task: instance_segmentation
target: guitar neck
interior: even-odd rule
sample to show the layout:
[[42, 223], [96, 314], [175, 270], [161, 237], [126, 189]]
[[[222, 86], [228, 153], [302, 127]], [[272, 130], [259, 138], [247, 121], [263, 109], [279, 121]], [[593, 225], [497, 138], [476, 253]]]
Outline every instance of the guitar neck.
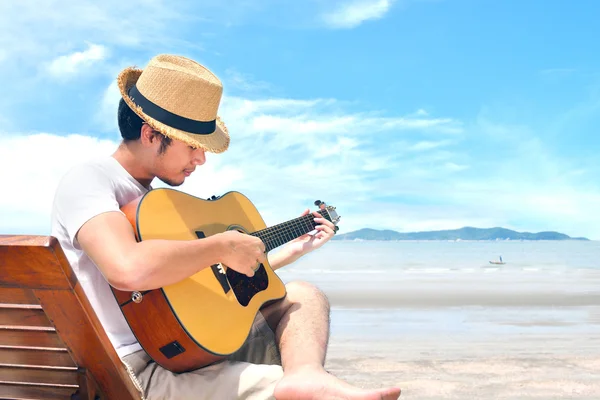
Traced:
[[[314, 220], [315, 217], [312, 213], [280, 224], [252, 233], [251, 235], [258, 237], [265, 243], [266, 250], [267, 252], [314, 230], [317, 225]], [[331, 221], [330, 217], [325, 209], [317, 212], [323, 217]]]

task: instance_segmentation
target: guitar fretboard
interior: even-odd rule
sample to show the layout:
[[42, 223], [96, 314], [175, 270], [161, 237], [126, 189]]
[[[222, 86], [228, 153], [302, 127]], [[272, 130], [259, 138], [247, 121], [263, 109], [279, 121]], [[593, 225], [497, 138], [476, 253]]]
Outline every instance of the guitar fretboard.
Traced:
[[[313, 214], [309, 214], [253, 233], [251, 235], [258, 237], [265, 243], [266, 250], [267, 252], [299, 237], [314, 230], [316, 225]], [[327, 220], [331, 220], [326, 210], [321, 210], [317, 212]]]

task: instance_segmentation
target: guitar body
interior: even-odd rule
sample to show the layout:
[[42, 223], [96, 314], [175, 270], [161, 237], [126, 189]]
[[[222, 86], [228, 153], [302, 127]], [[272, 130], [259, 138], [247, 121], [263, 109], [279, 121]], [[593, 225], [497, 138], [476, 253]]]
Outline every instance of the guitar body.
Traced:
[[[112, 289], [124, 315], [141, 346], [159, 365], [173, 372], [184, 372], [205, 366], [232, 354], [242, 346], [248, 336], [255, 318], [261, 307], [267, 303], [282, 298], [286, 295], [285, 285], [266, 262], [251, 279], [222, 265], [208, 266], [194, 275], [175, 284], [145, 292], [128, 292]], [[197, 240], [230, 230], [237, 230], [247, 233], [255, 232], [265, 228], [265, 223], [254, 205], [244, 196], [237, 192], [230, 192], [215, 200], [203, 200], [173, 189], [154, 189], [122, 209], [134, 227], [138, 241], [154, 239], [177, 240]]]

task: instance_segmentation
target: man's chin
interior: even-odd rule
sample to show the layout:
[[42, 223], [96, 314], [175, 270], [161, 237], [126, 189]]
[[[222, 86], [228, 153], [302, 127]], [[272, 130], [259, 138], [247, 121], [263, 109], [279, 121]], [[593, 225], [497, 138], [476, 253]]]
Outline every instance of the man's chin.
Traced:
[[170, 186], [175, 187], [182, 185], [184, 183], [185, 179], [180, 180], [182, 181], [177, 181], [169, 179], [162, 177], [159, 176], [158, 179]]

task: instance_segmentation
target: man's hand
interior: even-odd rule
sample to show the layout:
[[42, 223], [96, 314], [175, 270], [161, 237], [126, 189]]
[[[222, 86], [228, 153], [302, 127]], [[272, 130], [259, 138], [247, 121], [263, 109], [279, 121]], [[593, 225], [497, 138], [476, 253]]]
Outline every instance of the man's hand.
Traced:
[[219, 234], [219, 238], [222, 242], [223, 246], [223, 253], [220, 262], [229, 268], [246, 275], [250, 277], [254, 276], [255, 271], [260, 263], [266, 262], [265, 246], [261, 239], [256, 237], [238, 232], [232, 230]]
[[[335, 227], [333, 223], [323, 217], [316, 211], [312, 213], [315, 218], [317, 232], [314, 234], [306, 234], [290, 242], [279, 252], [273, 255], [269, 260], [271, 267], [275, 270], [291, 263], [306, 254], [321, 247], [333, 237]], [[311, 212], [307, 209], [300, 215], [303, 216], [307, 215]]]
[[[291, 250], [296, 253], [300, 253], [300, 256], [306, 254], [311, 251], [315, 250], [323, 245], [333, 237], [335, 228], [334, 224], [320, 215], [316, 210], [311, 214], [315, 216], [314, 220], [317, 224], [315, 228], [317, 231], [314, 235], [306, 234], [296, 239], [289, 244]], [[304, 216], [309, 214], [309, 210], [307, 208], [300, 216]]]

